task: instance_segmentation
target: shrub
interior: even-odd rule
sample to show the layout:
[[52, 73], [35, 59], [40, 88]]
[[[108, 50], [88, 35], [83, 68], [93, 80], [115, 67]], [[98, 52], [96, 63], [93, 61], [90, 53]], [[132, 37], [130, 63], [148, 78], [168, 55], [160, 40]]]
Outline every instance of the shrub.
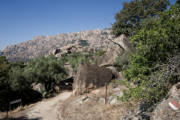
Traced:
[[63, 60], [64, 61], [69, 63], [75, 72], [76, 72], [78, 68], [81, 63], [90, 63], [90, 57], [93, 55], [90, 53], [86, 53], [88, 54], [83, 53], [85, 54], [81, 53], [74, 53], [69, 55], [68, 55], [62, 58]]
[[129, 51], [125, 51], [125, 53], [121, 56], [117, 57], [115, 62], [114, 63], [115, 68], [116, 67], [118, 71], [120, 71], [124, 70], [129, 63], [130, 56], [133, 54]]
[[88, 40], [79, 40], [78, 43], [79, 41], [79, 45], [84, 47], [85, 46], [89, 46]]
[[28, 74], [28, 78], [34, 79], [34, 82], [38, 83], [42, 83], [45, 87], [47, 94], [49, 94], [54, 91], [54, 86], [60, 82], [61, 80], [65, 79], [67, 74], [65, 69], [64, 66], [63, 62], [59, 59], [53, 56], [49, 56], [47, 57], [40, 57], [31, 61], [27, 64], [26, 71]]
[[105, 54], [106, 52], [107, 51], [99, 50], [96, 52], [96, 56], [101, 56]]
[[130, 60], [129, 64], [127, 68], [123, 73], [127, 80], [132, 82], [137, 86], [133, 88], [130, 88], [129, 92], [127, 96], [136, 98], [140, 100], [152, 103], [156, 103], [157, 102], [167, 95], [167, 92], [171, 86], [180, 80], [179, 78], [179, 74], [177, 69], [169, 72], [168, 71], [173, 68], [174, 64], [178, 65], [175, 67], [178, 68], [179, 64], [177, 59], [176, 61], [178, 62], [173, 63], [171, 59], [169, 58], [175, 59], [178, 55], [180, 51], [180, 23], [179, 19], [180, 7], [177, 3], [173, 6], [171, 6], [171, 8], [167, 11], [160, 15], [159, 19], [154, 18], [155, 23], [151, 23], [152, 26], [144, 27], [133, 36], [131, 38], [132, 41], [136, 47], [136, 54], [133, 55]]

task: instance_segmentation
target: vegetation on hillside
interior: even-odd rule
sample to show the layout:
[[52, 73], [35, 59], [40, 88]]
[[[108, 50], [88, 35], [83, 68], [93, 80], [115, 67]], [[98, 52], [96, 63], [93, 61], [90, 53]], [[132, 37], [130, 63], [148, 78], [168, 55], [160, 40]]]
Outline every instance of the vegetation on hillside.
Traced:
[[[179, 59], [180, 47], [180, 37], [179, 39], [180, 33], [180, 4], [177, 0], [176, 4], [172, 5], [168, 10], [161, 13], [157, 17], [152, 17], [147, 20], [152, 22], [147, 22], [144, 26], [139, 29], [132, 28], [135, 34], [130, 38], [132, 43], [136, 48], [136, 53], [130, 56], [130, 60], [125, 70], [123, 70], [123, 74], [128, 82], [133, 82], [136, 87], [130, 88], [128, 93], [123, 97], [128, 98], [135, 98], [145, 102], [151, 103], [152, 104], [157, 102], [166, 96], [169, 89], [172, 85], [180, 81], [179, 62], [178, 57]], [[137, 24], [141, 24], [140, 20]], [[162, 11], [164, 8], [162, 6]], [[131, 4], [133, 3], [128, 3]]]

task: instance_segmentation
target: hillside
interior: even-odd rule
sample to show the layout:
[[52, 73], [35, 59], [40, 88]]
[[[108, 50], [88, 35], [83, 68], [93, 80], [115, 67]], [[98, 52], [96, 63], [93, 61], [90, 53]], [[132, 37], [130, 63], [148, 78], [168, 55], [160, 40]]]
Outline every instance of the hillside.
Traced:
[[31, 40], [14, 45], [7, 46], [4, 50], [0, 51], [0, 54], [6, 56], [9, 61], [27, 61], [27, 60], [35, 58], [39, 56], [48, 54], [49, 52], [50, 51], [55, 49], [60, 48], [69, 44], [71, 44], [77, 42], [86, 41], [90, 47], [99, 47], [106, 43], [106, 41], [112, 37], [111, 32], [111, 30], [107, 30], [107, 29], [105, 30], [95, 30], [85, 31], [70, 33], [65, 34], [61, 33], [54, 36], [36, 36]]

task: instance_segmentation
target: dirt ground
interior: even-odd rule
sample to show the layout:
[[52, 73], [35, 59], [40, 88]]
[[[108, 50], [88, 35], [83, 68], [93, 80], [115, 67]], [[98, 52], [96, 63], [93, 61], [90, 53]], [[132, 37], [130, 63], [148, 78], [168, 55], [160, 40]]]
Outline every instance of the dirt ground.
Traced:
[[[23, 110], [12, 111], [10, 117], [14, 117], [13, 118], [12, 120], [119, 120], [120, 118], [127, 110], [132, 109], [136, 106], [136, 102], [121, 103], [117, 105], [115, 105], [105, 104], [99, 101], [99, 98], [104, 98], [105, 96], [105, 89], [104, 87], [91, 91], [91, 93], [83, 94], [85, 95], [75, 96], [74, 97], [73, 92], [68, 92], [68, 91], [61, 93], [55, 97], [43, 100], [43, 101], [33, 104], [22, 109]], [[108, 87], [108, 94], [106, 95], [110, 96], [113, 93], [112, 88]], [[81, 98], [85, 97], [88, 96], [86, 100], [81, 103]], [[123, 87], [119, 85], [119, 89], [123, 89]], [[0, 118], [0, 120], [6, 120], [1, 118]]]
[[[25, 110], [19, 111], [18, 110], [10, 112], [9, 114], [9, 118], [11, 118], [13, 120], [59, 120], [58, 116], [57, 116], [59, 112], [57, 111], [60, 106], [62, 103], [64, 101], [70, 97], [72, 93], [73, 92], [64, 92], [60, 94], [55, 97], [45, 100], [42, 101], [30, 106], [25, 108]], [[1, 113], [3, 117], [5, 116], [5, 113]], [[5, 118], [0, 118], [0, 120], [5, 120]]]

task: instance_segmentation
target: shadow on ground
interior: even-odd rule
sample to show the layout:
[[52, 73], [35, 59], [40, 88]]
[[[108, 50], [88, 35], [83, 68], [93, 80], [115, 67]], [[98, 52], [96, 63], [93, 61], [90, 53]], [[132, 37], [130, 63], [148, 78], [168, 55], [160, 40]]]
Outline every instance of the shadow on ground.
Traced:
[[41, 120], [41, 118], [36, 118], [30, 119], [26, 117], [20, 117], [18, 118], [7, 118], [9, 119], [5, 118], [1, 119], [0, 120]]

